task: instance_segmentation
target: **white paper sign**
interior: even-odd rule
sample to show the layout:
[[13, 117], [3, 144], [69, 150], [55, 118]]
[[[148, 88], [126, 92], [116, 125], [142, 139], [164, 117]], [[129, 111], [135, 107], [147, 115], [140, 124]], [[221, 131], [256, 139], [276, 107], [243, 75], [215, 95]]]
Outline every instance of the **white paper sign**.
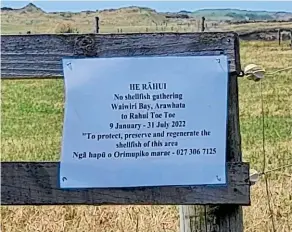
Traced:
[[186, 185], [226, 184], [226, 150], [228, 65], [227, 56], [221, 56], [153, 57], [63, 59], [63, 63], [65, 83], [65, 110], [61, 159], [60, 168], [60, 188], [87, 188]]

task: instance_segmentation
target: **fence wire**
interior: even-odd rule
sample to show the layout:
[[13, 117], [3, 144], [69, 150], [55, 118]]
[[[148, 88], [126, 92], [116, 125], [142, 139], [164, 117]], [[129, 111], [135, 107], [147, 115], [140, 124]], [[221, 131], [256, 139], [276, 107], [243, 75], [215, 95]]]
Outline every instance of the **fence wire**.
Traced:
[[240, 83], [241, 91], [240, 101], [241, 113], [241, 128], [243, 143], [243, 153], [244, 159], [250, 163], [251, 167], [258, 171], [259, 181], [251, 187], [251, 206], [244, 209], [245, 215], [244, 219], [245, 223], [245, 231], [258, 231], [287, 232], [292, 231], [292, 121], [292, 69], [291, 65], [292, 57], [292, 51], [288, 43], [280, 45], [275, 43], [251, 42], [247, 44], [246, 50], [250, 53], [242, 53], [246, 59], [245, 63], [252, 63], [261, 64], [267, 71], [265, 78], [257, 82], [248, 83], [245, 79]]

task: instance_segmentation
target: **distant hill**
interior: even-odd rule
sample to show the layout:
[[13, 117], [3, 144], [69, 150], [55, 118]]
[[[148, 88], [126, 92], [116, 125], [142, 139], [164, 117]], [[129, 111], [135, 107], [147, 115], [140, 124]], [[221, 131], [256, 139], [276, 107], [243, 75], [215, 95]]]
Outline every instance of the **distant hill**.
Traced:
[[[158, 16], [168, 16], [171, 18], [186, 18], [193, 17], [195, 18], [204, 16], [207, 20], [218, 21], [239, 21], [254, 20], [258, 21], [263, 20], [274, 20], [285, 21], [292, 20], [292, 12], [278, 12], [260, 11], [256, 11], [233, 9], [203, 9], [192, 12], [190, 11], [182, 10], [178, 12], [158, 12], [150, 8], [134, 6], [130, 7], [125, 7], [117, 9], [109, 9], [101, 11], [96, 10], [95, 12], [100, 12], [127, 11], [132, 12], [136, 10], [142, 12], [149, 12], [153, 16], [154, 13]], [[46, 12], [32, 3], [30, 3], [24, 7], [19, 9], [15, 9], [7, 7], [2, 7], [1, 10], [3, 13], [7, 12], [11, 12], [13, 11], [23, 13], [46, 13]], [[61, 12], [53, 12], [53, 14], [63, 13]], [[86, 11], [92, 13], [95, 11]], [[70, 13], [68, 12], [62, 12], [65, 13]], [[51, 12], [47, 14], [52, 14]]]
[[292, 12], [279, 12], [257, 11], [240, 10], [236, 9], [203, 9], [190, 13], [194, 17], [200, 17], [204, 16], [210, 20], [219, 21], [224, 21], [228, 20], [235, 21], [256, 20], [254, 21], [267, 20], [277, 20], [281, 21], [288, 20], [292, 19]]
[[[86, 33], [95, 31], [95, 17], [99, 16], [100, 33], [145, 32], [195, 32], [201, 30], [201, 18], [203, 15], [206, 19], [206, 31], [224, 31], [228, 30], [241, 31], [248, 31], [258, 29], [292, 28], [292, 12], [279, 12], [251, 11], [231, 9], [204, 9], [192, 12], [191, 11], [183, 10], [176, 12], [159, 12], [151, 8], [134, 6], [128, 7], [122, 7], [118, 9], [106, 9], [104, 10], [94, 9], [78, 12], [46, 12], [32, 3], [30, 3], [24, 7], [16, 9], [5, 7], [1, 8], [1, 33], [6, 34], [13, 33], [20, 34], [29, 32], [34, 33], [59, 33], [63, 31], [76, 31], [79, 33]], [[261, 21], [260, 23], [253, 21]]]
[[22, 8], [15, 9], [8, 7], [2, 7], [1, 10], [4, 14], [5, 12], [6, 11], [12, 12], [11, 11], [22, 13], [44, 13], [46, 12], [42, 10], [42, 9], [38, 7], [34, 4], [33, 3], [29, 3], [29, 4]]

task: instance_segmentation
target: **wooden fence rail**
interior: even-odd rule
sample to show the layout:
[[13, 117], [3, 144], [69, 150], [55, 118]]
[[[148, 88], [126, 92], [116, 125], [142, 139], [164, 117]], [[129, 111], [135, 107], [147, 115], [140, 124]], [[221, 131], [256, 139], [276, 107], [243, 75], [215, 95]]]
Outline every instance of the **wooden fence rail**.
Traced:
[[239, 232], [243, 231], [241, 205], [250, 205], [249, 164], [242, 162], [240, 129], [239, 124], [238, 94], [237, 77], [241, 73], [238, 35], [234, 33], [170, 33], [118, 34], [52, 34], [30, 35], [1, 35], [1, 79], [25, 79], [62, 78], [62, 58], [67, 56], [86, 57], [114, 57], [137, 56], [162, 56], [211, 55], [225, 54], [228, 58], [230, 74], [228, 92], [229, 96], [228, 115], [227, 157], [228, 185], [219, 187], [209, 186], [146, 187], [140, 188], [106, 189], [80, 190], [64, 190], [58, 188], [58, 162], [1, 162], [1, 199], [2, 205], [27, 205], [92, 204], [98, 205], [111, 204], [169, 204], [192, 205], [216, 205], [217, 210], [210, 210], [208, 217], [213, 217], [217, 220], [205, 221], [210, 225], [199, 231], [226, 231]]
[[93, 204], [97, 205], [108, 204], [122, 205], [127, 204], [165, 204], [169, 205], [188, 204], [195, 204], [199, 205], [210, 204], [229, 204], [248, 205], [249, 201], [248, 165], [245, 163], [228, 163], [228, 187], [222, 187], [204, 186], [196, 187], [170, 187], [136, 188], [108, 189], [72, 190], [58, 189], [58, 163], [54, 162], [3, 162], [1, 166], [2, 187], [1, 192], [1, 205], [30, 205], [83, 204]]

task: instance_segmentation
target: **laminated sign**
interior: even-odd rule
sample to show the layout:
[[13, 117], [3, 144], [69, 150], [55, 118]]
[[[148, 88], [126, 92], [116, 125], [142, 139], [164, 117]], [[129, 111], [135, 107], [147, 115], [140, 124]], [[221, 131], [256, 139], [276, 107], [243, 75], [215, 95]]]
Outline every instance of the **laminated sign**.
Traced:
[[60, 170], [60, 188], [99, 188], [122, 187], [198, 185], [226, 184], [226, 154], [228, 75], [228, 61], [225, 55], [218, 56], [187, 56], [141, 57], [92, 58], [63, 58], [63, 67], [65, 83], [65, 106]]

